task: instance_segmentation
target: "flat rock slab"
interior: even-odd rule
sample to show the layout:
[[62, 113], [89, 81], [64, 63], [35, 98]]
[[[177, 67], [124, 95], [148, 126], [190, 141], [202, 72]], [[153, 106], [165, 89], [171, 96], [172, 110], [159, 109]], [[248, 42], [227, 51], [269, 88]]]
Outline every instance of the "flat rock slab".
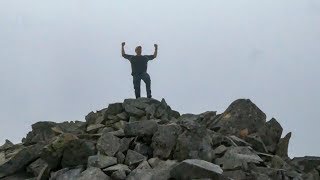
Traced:
[[110, 156], [114, 156], [119, 149], [120, 145], [120, 139], [112, 134], [110, 133], [104, 133], [98, 140], [97, 144], [97, 148], [100, 152], [105, 154], [106, 155]]
[[125, 160], [125, 164], [129, 166], [140, 163], [141, 162], [145, 160], [147, 160], [147, 158], [141, 154], [137, 152], [133, 151], [129, 149], [127, 152], [126, 158]]
[[214, 164], [203, 160], [195, 159], [187, 159], [182, 162], [173, 168], [170, 173], [172, 177], [176, 179], [187, 180], [192, 179], [207, 178], [211, 178], [217, 180], [222, 180], [227, 179], [222, 175], [223, 171], [220, 167], [220, 166]]

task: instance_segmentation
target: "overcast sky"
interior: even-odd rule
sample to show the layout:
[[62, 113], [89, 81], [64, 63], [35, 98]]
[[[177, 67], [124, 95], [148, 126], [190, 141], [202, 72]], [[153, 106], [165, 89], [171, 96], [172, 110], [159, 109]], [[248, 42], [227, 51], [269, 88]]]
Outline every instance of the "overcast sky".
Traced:
[[[285, 133], [292, 131], [293, 135], [290, 144], [290, 156], [320, 155], [319, 130], [320, 84], [320, 0], [163, 0], [159, 1], [147, 0], [56, 0], [52, 1], [40, 0], [0, 0], [0, 7], [0, 135], [0, 145], [7, 138], [16, 143], [29, 132], [31, 124], [40, 121], [50, 121], [83, 120], [88, 112], [106, 107], [109, 103], [120, 102], [134, 95], [129, 62], [123, 59], [120, 54], [121, 41], [127, 41], [126, 52], [133, 55], [135, 46], [143, 45], [143, 54], [153, 54], [153, 43], [159, 44], [159, 54], [157, 59], [149, 64], [148, 71], [151, 76], [153, 96], [158, 99], [165, 98], [169, 105], [182, 113], [199, 113], [209, 110], [216, 110], [221, 113], [226, 109], [231, 102], [239, 98], [249, 98], [266, 113], [269, 119], [275, 117], [282, 125]], [[141, 94], [145, 95], [144, 83]]]

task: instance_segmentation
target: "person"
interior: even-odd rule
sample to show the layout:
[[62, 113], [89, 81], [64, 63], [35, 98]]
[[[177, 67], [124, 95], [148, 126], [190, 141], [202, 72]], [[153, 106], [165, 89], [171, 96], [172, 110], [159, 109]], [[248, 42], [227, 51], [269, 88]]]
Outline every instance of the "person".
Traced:
[[153, 55], [142, 55], [142, 47], [138, 45], [135, 49], [136, 55], [129, 55], [125, 53], [125, 48], [124, 50], [125, 42], [123, 42], [122, 45], [122, 57], [129, 60], [131, 64], [132, 73], [131, 74], [133, 78], [133, 82], [135, 93], [136, 98], [140, 98], [140, 92], [141, 80], [145, 81], [146, 86], [147, 96], [148, 98], [152, 98], [151, 91], [151, 81], [150, 76], [147, 72], [147, 69], [148, 61], [155, 59], [157, 56], [158, 49], [158, 45], [154, 43], [155, 50]]

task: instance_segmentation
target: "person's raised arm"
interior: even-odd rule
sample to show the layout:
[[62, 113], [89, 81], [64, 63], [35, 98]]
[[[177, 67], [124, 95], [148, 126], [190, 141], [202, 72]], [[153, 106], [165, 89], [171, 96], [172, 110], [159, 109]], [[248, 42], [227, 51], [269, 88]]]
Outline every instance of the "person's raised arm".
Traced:
[[124, 51], [125, 42], [122, 42], [122, 56], [125, 57], [125, 49]]
[[154, 54], [154, 58], [158, 57], [157, 56], [158, 50], [158, 45], [156, 44], [154, 44], [155, 49]]

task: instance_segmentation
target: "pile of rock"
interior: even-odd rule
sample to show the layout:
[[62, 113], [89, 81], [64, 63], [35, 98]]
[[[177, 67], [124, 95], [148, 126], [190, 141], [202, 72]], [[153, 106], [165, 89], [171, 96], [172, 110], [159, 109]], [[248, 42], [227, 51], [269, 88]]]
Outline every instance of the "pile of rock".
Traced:
[[282, 138], [282, 127], [274, 118], [266, 123], [266, 116], [257, 106], [247, 99], [240, 99], [233, 102], [222, 115], [212, 111], [208, 111], [201, 114], [182, 114], [172, 109], [163, 98], [161, 102], [155, 99], [141, 98], [138, 99], [127, 99], [122, 103], [111, 104], [106, 108], [96, 112], [91, 112], [85, 117], [86, 121], [56, 123], [52, 122], [39, 122], [32, 125], [32, 129], [23, 140], [21, 144], [14, 144], [8, 141], [0, 147], [0, 179], [59, 180], [71, 180], [75, 179], [86, 180], [100, 180], [109, 179], [120, 180], [127, 179], [131, 180], [202, 179], [226, 180], [230, 179], [241, 180], [262, 180], [319, 179], [320, 157], [303, 157], [291, 159], [288, 156], [288, 146], [291, 132]]

